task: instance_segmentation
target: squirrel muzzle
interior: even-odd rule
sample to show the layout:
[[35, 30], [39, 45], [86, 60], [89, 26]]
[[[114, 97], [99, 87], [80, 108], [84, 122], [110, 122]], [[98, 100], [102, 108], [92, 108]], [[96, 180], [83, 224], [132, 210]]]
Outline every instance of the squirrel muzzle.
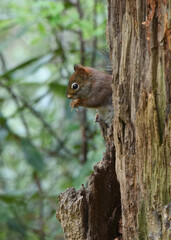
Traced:
[[68, 94], [67, 93], [67, 98], [70, 99], [72, 98], [72, 96]]

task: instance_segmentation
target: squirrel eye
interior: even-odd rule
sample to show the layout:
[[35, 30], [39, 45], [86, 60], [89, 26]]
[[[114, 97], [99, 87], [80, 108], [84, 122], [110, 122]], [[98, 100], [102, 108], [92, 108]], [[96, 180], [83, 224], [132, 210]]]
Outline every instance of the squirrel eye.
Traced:
[[79, 88], [77, 87], [79, 87], [77, 83], [73, 83], [71, 86], [71, 88], [75, 90]]

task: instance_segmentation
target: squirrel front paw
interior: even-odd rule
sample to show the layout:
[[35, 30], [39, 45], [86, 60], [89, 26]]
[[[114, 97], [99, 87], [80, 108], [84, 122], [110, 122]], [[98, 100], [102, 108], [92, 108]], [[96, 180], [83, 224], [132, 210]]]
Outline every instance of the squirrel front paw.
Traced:
[[74, 108], [75, 108], [81, 105], [81, 99], [77, 99], [73, 100], [70, 104], [71, 107]]
[[100, 117], [98, 113], [96, 113], [94, 121], [95, 121], [95, 123], [100, 121]]

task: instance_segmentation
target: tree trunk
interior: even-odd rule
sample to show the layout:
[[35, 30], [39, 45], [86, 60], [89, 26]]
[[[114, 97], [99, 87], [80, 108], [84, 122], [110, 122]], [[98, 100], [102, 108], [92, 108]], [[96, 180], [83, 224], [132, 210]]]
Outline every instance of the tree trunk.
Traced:
[[161, 239], [165, 240], [171, 238], [171, 231], [169, 234], [169, 217], [168, 213], [169, 209], [169, 186], [171, 174], [169, 176], [169, 162], [171, 159], [171, 55], [171, 1], [163, 0], [136, 0], [121, 1], [117, 0], [108, 0], [108, 40], [112, 59], [113, 69], [113, 99], [115, 112], [114, 125], [114, 140], [116, 151], [116, 170], [121, 190], [122, 215], [123, 233], [123, 239]]
[[59, 199], [59, 207], [56, 215], [61, 224], [64, 231], [65, 239], [70, 240], [114, 240], [114, 237], [120, 236], [119, 229], [120, 222], [121, 216], [121, 206], [120, 187], [116, 176], [115, 167], [115, 149], [113, 143], [113, 128], [107, 129], [104, 126], [102, 122], [100, 124], [103, 134], [106, 141], [106, 152], [103, 157], [101, 162], [98, 163], [94, 168], [94, 174], [91, 175], [89, 179], [87, 188], [82, 187], [78, 192], [73, 188], [67, 189], [64, 193], [60, 194]]
[[171, 65], [170, 61], [171, 55], [171, 44], [170, 40], [171, 28], [171, 0], [161, 0], [122, 0], [108, 0], [108, 16], [107, 35], [110, 48], [113, 70], [113, 98], [115, 115], [113, 124], [113, 128], [107, 129], [100, 123], [103, 134], [106, 141], [106, 151], [101, 162], [94, 167], [94, 174], [90, 177], [87, 189], [83, 186], [81, 190], [77, 191], [73, 188], [68, 189], [59, 196], [59, 207], [57, 211], [57, 217], [61, 223], [66, 239], [71, 240], [113, 240], [120, 235], [119, 228], [122, 208], [122, 240], [143, 240], [147, 239], [156, 240], [168, 240], [171, 236], [169, 229], [169, 208], [171, 212], [171, 203], [169, 206], [169, 187], [171, 174], [169, 174], [169, 162], [171, 158]]

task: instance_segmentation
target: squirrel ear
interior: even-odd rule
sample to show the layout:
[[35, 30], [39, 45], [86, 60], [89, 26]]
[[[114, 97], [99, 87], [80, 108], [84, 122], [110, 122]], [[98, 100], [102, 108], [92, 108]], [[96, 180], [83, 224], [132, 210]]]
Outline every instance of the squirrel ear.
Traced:
[[91, 74], [90, 73], [88, 69], [87, 68], [82, 66], [83, 65], [79, 65], [75, 64], [74, 66], [74, 70], [80, 75], [86, 78], [87, 77]]
[[74, 69], [76, 72], [78, 68], [82, 66], [78, 64], [74, 64]]

